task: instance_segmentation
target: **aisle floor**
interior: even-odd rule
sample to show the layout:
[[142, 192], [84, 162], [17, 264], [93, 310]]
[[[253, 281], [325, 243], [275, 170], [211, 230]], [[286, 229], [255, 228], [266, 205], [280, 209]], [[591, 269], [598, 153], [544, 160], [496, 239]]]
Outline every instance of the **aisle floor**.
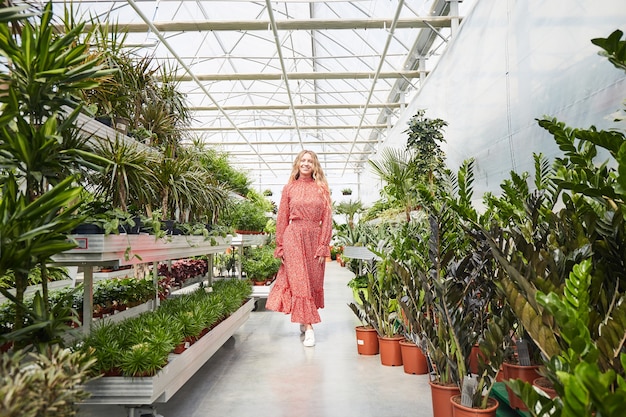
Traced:
[[[216, 416], [253, 417], [431, 417], [432, 413], [428, 376], [405, 374], [402, 367], [381, 366], [380, 356], [362, 356], [357, 353], [354, 327], [360, 323], [346, 304], [352, 300], [352, 293], [346, 285], [353, 275], [350, 271], [335, 262], [327, 262], [326, 267], [325, 294], [326, 307], [319, 311], [323, 322], [315, 326], [316, 346], [309, 348], [303, 347], [298, 324], [291, 323], [289, 316], [264, 309], [264, 303], [261, 299], [248, 320], [178, 392], [165, 404], [156, 404], [156, 412], [164, 417], [203, 417]], [[123, 417], [128, 415], [128, 410], [122, 406], [88, 405], [81, 407], [79, 417]]]

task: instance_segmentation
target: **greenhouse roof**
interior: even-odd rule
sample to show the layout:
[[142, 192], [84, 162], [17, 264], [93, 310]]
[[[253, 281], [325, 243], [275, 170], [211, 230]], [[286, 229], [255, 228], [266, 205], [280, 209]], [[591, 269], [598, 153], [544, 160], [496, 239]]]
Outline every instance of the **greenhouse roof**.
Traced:
[[[136, 47], [145, 54], [151, 54], [161, 63], [168, 63], [177, 67], [181, 90], [186, 94], [194, 119], [188, 135], [228, 153], [233, 166], [249, 173], [256, 189], [276, 189], [286, 181], [296, 154], [303, 149], [315, 150], [319, 156], [332, 188], [358, 187], [359, 175], [367, 166], [367, 159], [377, 151], [405, 107], [433, 68], [459, 23], [460, 17], [473, 1], [461, 3], [438, 0], [401, 1], [396, 0], [316, 1], [286, 0], [247, 1], [177, 0], [130, 0], [126, 1], [74, 0], [75, 15], [84, 17], [97, 16], [99, 20], [117, 24], [128, 32], [127, 45]], [[56, 2], [55, 8], [61, 13], [63, 2]]]

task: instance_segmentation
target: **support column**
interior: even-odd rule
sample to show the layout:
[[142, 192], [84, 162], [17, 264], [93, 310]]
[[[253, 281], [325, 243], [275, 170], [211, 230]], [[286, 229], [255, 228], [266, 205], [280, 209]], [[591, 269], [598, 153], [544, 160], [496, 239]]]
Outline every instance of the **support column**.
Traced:
[[156, 262], [153, 262], [153, 282], [155, 290], [155, 300], [154, 307], [155, 305], [155, 310], [159, 307], [160, 303], [159, 297], [158, 278], [158, 266], [159, 262], [154, 261]]
[[82, 328], [83, 332], [87, 335], [90, 333], [91, 329], [93, 313], [93, 265], [89, 264], [84, 265], [83, 288], [83, 319]]
[[458, 31], [459, 23], [459, 3], [463, 0], [449, 0], [450, 10], [449, 15], [451, 18], [451, 36], [453, 40], [455, 38]]

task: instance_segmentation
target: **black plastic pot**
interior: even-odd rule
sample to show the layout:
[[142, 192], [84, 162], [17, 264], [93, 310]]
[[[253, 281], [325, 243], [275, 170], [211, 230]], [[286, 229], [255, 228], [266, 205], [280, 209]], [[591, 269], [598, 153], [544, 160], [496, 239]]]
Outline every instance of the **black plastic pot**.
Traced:
[[70, 234], [104, 234], [104, 229], [99, 226], [94, 224], [85, 223], [78, 226], [70, 232], [72, 233]]

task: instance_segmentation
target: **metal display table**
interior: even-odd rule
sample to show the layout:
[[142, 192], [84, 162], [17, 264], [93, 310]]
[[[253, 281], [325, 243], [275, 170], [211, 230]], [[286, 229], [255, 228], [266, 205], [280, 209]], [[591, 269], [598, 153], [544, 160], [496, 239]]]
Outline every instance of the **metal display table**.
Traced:
[[237, 234], [232, 238], [231, 245], [237, 248], [239, 255], [238, 264], [237, 266], [239, 279], [242, 279], [242, 268], [243, 248], [251, 246], [260, 246], [268, 243], [269, 239], [269, 235], [265, 234]]
[[343, 256], [354, 259], [363, 260], [380, 260], [380, 257], [379, 257], [368, 249], [367, 247], [363, 246], [344, 246], [343, 252]]
[[348, 258], [355, 259], [359, 260], [358, 270], [358, 274], [362, 274], [363, 268], [363, 261], [373, 262], [376, 261], [380, 261], [381, 259], [379, 256], [370, 251], [367, 247], [363, 246], [344, 246], [343, 253], [343, 257]]
[[[143, 234], [135, 235], [118, 235], [88, 234], [84, 235], [70, 235], [69, 238], [75, 240], [79, 246], [51, 257], [54, 264], [64, 266], [84, 266], [83, 332], [89, 333], [91, 329], [91, 320], [86, 319], [93, 316], [93, 266], [112, 266], [118, 268], [122, 266], [153, 262], [153, 279], [155, 286], [155, 308], [159, 305], [157, 286], [158, 282], [158, 262], [224, 252], [231, 244], [232, 236], [223, 237], [211, 237], [206, 239], [202, 236], [188, 236], [176, 235], [158, 238], [152, 235]], [[209, 274], [212, 274], [212, 258], [209, 256]]]
[[170, 354], [169, 363], [155, 375], [151, 377], [103, 377], [87, 383], [86, 388], [92, 395], [83, 401], [84, 404], [106, 404], [127, 405], [129, 417], [135, 417], [137, 411], [148, 408], [156, 415], [155, 403], [166, 403], [187, 382], [240, 327], [248, 319], [254, 304], [254, 300], [250, 299], [234, 313], [215, 327], [181, 354]]
[[[150, 303], [146, 303], [147, 308], [157, 309], [159, 302], [157, 286], [158, 282], [158, 262], [221, 253], [232, 246], [232, 236], [205, 238], [201, 236], [169, 236], [158, 239], [151, 235], [71, 235], [70, 238], [78, 242], [78, 247], [53, 256], [53, 264], [65, 266], [84, 266], [84, 276], [83, 329], [86, 334], [91, 330], [92, 320], [86, 320], [93, 315], [93, 266], [111, 266], [116, 267], [153, 262], [153, 279], [155, 286], [155, 299]], [[153, 377], [132, 378], [120, 377], [104, 377], [88, 383], [86, 387], [92, 395], [83, 403], [88, 404], [112, 404], [127, 405], [129, 417], [133, 417], [147, 406], [156, 414], [153, 404], [168, 401], [188, 380], [233, 334], [248, 318], [254, 304], [254, 299], [250, 298], [240, 309], [218, 325], [182, 354], [171, 354], [167, 365]], [[212, 273], [212, 257], [209, 257], [208, 275], [210, 282]]]

